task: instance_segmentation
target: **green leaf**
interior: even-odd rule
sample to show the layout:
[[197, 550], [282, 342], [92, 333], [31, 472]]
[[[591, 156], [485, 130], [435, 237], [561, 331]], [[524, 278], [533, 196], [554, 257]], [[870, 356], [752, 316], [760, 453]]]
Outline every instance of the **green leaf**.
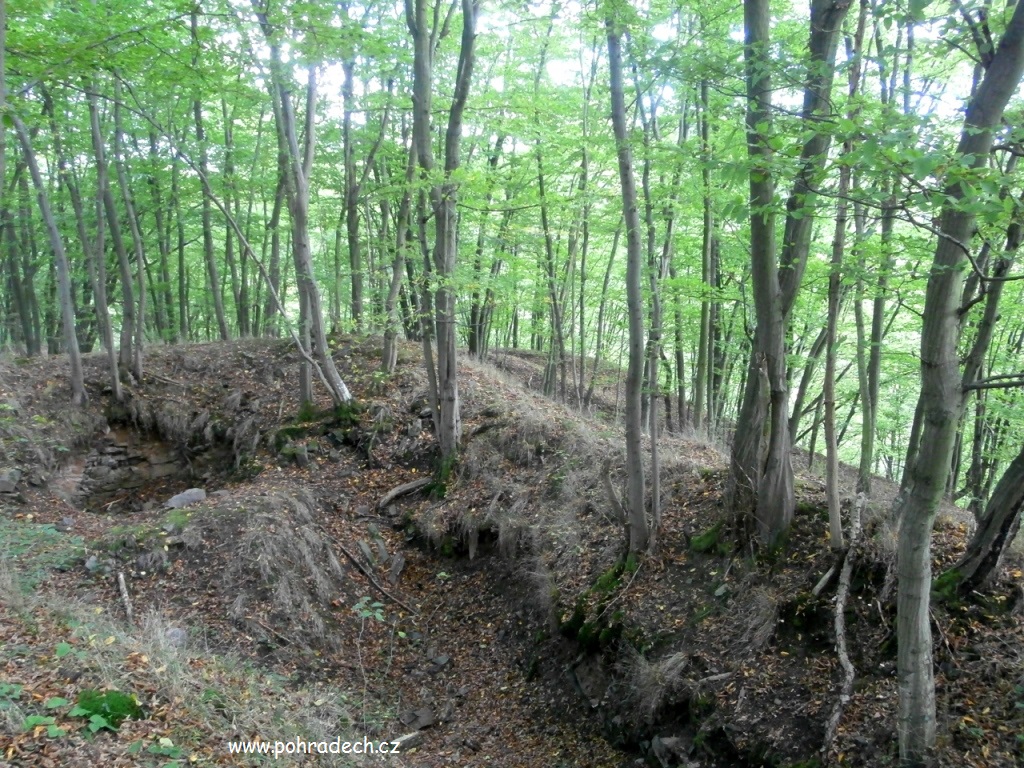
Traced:
[[48, 709], [53, 709], [65, 706], [71, 702], [63, 697], [51, 697], [44, 702], [44, 707]]
[[62, 642], [57, 644], [55, 651], [55, 655], [57, 659], [63, 658], [74, 651], [74, 648], [70, 643]]

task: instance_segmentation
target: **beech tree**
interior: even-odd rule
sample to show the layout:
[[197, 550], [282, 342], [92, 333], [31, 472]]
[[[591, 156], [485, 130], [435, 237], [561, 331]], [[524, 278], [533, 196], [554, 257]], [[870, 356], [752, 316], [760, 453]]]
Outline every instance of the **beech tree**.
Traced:
[[795, 501], [789, 425], [789, 392], [786, 357], [786, 332], [808, 258], [812, 229], [816, 178], [827, 156], [832, 134], [823, 127], [823, 118], [830, 113], [834, 64], [844, 18], [849, 9], [851, 0], [814, 0], [811, 5], [809, 56], [801, 117], [809, 132], [800, 153], [798, 171], [786, 206], [787, 212], [781, 258], [776, 253], [774, 199], [775, 189], [769, 131], [772, 116], [769, 44], [771, 20], [769, 0], [749, 0], [744, 3], [745, 59], [747, 78], [747, 131], [750, 160], [750, 230], [753, 291], [756, 325], [744, 392], [734, 437], [726, 502], [735, 515], [753, 513], [758, 539], [769, 548], [777, 545], [790, 527]]
[[900, 699], [899, 728], [900, 759], [907, 766], [925, 766], [936, 738], [936, 710], [929, 604], [931, 584], [931, 533], [937, 509], [945, 491], [958, 426], [964, 405], [964, 391], [958, 347], [965, 309], [961, 304], [965, 277], [970, 266], [970, 244], [974, 231], [976, 214], [971, 202], [971, 174], [987, 168], [1006, 105], [1018, 88], [1024, 69], [1024, 4], [1017, 4], [996, 49], [984, 55], [985, 73], [968, 104], [956, 156], [959, 165], [949, 172], [943, 191], [946, 200], [939, 217], [937, 242], [928, 280], [921, 335], [921, 390], [918, 402], [922, 423], [919, 444], [907, 460], [907, 491], [893, 510], [899, 519], [897, 669]]

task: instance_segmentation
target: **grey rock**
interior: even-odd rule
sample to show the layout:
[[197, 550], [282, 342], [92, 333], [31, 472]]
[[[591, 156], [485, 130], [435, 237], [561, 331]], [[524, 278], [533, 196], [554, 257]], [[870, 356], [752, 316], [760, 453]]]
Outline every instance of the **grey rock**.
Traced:
[[206, 499], [207, 494], [205, 490], [197, 488], [191, 488], [172, 497], [163, 505], [167, 508], [180, 509], [198, 503]]
[[406, 711], [399, 716], [400, 721], [409, 728], [418, 731], [436, 724], [436, 718], [432, 709], [428, 707], [423, 707], [418, 709]]
[[368, 562], [370, 563], [374, 563], [375, 559], [372, 551], [368, 543], [364, 540], [360, 540], [358, 543], [359, 548]]
[[310, 462], [307, 446], [305, 444], [295, 445], [292, 452], [296, 463], [300, 468], [305, 468], [309, 466]]
[[423, 429], [423, 421], [420, 419], [414, 419], [410, 424], [408, 428], [407, 433], [409, 437], [417, 437]]
[[187, 641], [187, 634], [185, 630], [181, 628], [172, 626], [167, 628], [165, 632], [165, 637], [170, 645], [177, 648], [184, 647]]
[[397, 585], [405, 566], [406, 562], [404, 555], [400, 552], [397, 552], [393, 560], [389, 569], [388, 578], [389, 583], [393, 586]]
[[401, 754], [420, 746], [423, 742], [424, 738], [422, 734], [418, 732], [414, 732], [403, 735], [392, 741], [393, 749], [392, 754]]
[[85, 569], [91, 573], [95, 573], [100, 567], [100, 563], [99, 558], [95, 555], [90, 555], [85, 562]]
[[0, 471], [0, 492], [5, 493], [14, 493], [22, 475], [21, 471], [15, 468], [5, 468]]
[[651, 740], [650, 751], [662, 768], [687, 768], [693, 764], [688, 759], [689, 745], [684, 739], [676, 737], [664, 737], [656, 736]]

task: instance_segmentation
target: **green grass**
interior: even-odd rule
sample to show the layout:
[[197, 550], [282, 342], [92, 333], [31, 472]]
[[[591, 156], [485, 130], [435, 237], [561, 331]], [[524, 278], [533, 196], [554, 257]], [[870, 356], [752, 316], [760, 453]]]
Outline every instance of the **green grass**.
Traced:
[[53, 524], [41, 524], [0, 518], [0, 559], [12, 564], [25, 582], [25, 589], [36, 589], [52, 570], [66, 570], [81, 562], [85, 555], [85, 543], [81, 537], [58, 531]]

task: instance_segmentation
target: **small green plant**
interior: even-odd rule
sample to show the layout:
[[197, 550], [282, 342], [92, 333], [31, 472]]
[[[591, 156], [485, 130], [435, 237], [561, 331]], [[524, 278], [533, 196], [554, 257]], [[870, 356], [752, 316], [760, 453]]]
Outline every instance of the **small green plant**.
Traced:
[[48, 738], [58, 738], [67, 734], [67, 730], [56, 725], [56, 719], [51, 716], [32, 715], [26, 718], [23, 725], [23, 730], [28, 731], [33, 731], [44, 727]]
[[19, 684], [0, 682], [0, 711], [10, 709], [14, 706], [14, 702], [21, 696], [23, 686]]
[[125, 719], [144, 719], [145, 712], [132, 695], [115, 690], [101, 692], [93, 689], [86, 689], [80, 692], [76, 706], [69, 712], [69, 716], [88, 718], [87, 728], [94, 733], [103, 730], [116, 731]]
[[383, 611], [384, 604], [376, 601], [370, 603], [371, 597], [364, 596], [352, 607], [352, 611], [363, 620], [374, 620], [384, 622], [385, 618]]
[[[146, 752], [153, 755], [167, 757], [173, 759], [177, 759], [183, 757], [183, 750], [179, 747], [175, 745], [171, 739], [161, 736], [158, 740], [146, 747]], [[134, 755], [139, 754], [145, 745], [142, 740], [137, 740], [128, 747], [128, 753]]]

